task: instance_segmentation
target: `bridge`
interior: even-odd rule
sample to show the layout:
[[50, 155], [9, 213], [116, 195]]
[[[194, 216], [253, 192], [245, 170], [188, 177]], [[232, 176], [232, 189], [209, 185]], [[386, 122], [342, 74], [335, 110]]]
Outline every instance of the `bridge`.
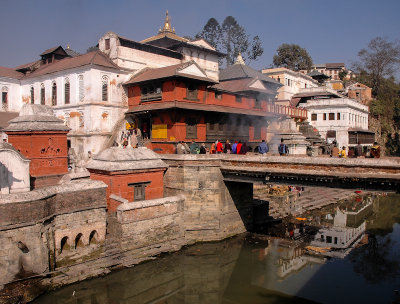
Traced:
[[165, 160], [180, 159], [183, 166], [199, 165], [219, 167], [224, 181], [238, 182], [243, 183], [266, 183], [305, 186], [324, 186], [328, 187], [373, 190], [396, 191], [400, 191], [400, 158], [381, 158], [377, 159], [357, 158], [338, 158], [322, 157], [262, 155], [256, 154], [242, 155], [222, 154], [217, 155], [168, 155]]
[[388, 191], [400, 191], [400, 159], [395, 158], [369, 159], [346, 159], [319, 157], [279, 156], [266, 156], [254, 154], [240, 155], [221, 154], [217, 155], [190, 155], [162, 154], [161, 158], [170, 166], [164, 176], [164, 196], [182, 195], [185, 197], [184, 208], [185, 237], [199, 241], [209, 241], [216, 240], [247, 231], [256, 231], [258, 224], [268, 220], [269, 212], [269, 205], [267, 201], [259, 200], [254, 200], [254, 183], [288, 184], [295, 186], [305, 185], [310, 186]]

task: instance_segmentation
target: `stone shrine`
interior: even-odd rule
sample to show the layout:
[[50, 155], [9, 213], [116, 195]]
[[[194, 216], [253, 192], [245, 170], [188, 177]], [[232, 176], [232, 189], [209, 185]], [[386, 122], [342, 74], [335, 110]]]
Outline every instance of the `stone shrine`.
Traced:
[[32, 104], [25, 104], [22, 108], [18, 117], [11, 120], [8, 127], [4, 130], [8, 136], [8, 141], [23, 155], [31, 161], [30, 166], [30, 172], [32, 187], [36, 188], [53, 185], [57, 184], [60, 180], [68, 171], [67, 135], [69, 128], [65, 126], [63, 121], [55, 117], [52, 109], [48, 106]]

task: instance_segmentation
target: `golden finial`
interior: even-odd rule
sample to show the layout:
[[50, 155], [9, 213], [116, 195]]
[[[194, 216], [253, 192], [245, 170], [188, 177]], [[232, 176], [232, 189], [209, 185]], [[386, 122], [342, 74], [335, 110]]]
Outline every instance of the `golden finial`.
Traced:
[[166, 15], [163, 29], [161, 30], [160, 28], [159, 33], [168, 32], [175, 32], [172, 29], [169, 16], [168, 13], [168, 9], [166, 12]]
[[70, 49], [70, 45], [68, 43], [67, 45], [67, 49]]
[[241, 52], [239, 52], [238, 56], [234, 64], [246, 65], [245, 64], [244, 60], [241, 54]]

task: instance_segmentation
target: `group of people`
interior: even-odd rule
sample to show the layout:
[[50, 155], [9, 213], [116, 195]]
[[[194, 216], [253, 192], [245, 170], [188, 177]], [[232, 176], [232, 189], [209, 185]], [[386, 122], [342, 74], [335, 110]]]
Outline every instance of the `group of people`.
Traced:
[[139, 146], [142, 146], [142, 134], [140, 129], [138, 128], [135, 128], [124, 131], [121, 132], [120, 141], [119, 141], [122, 147], [125, 148], [128, 146], [135, 148]]
[[[252, 150], [251, 149], [246, 142], [242, 143], [239, 141], [235, 141], [232, 145], [228, 139], [224, 144], [218, 140], [212, 143], [209, 150], [206, 148], [205, 143], [201, 143], [201, 145], [197, 144], [193, 139], [190, 146], [186, 143], [182, 141], [178, 142], [176, 149], [176, 154], [204, 154], [208, 153], [213, 154], [220, 154], [224, 153], [231, 154], [241, 154], [243, 155]], [[263, 139], [258, 148], [258, 152], [261, 154], [266, 154], [269, 150], [268, 146]]]
[[336, 141], [333, 141], [330, 151], [330, 156], [335, 158], [339, 157], [340, 158], [346, 158], [347, 156], [352, 157], [356, 157], [354, 158], [365, 156], [365, 157], [376, 158], [380, 158], [380, 147], [377, 142], [374, 142], [374, 144], [371, 148], [369, 152], [370, 153], [364, 153], [363, 150], [363, 146], [358, 142], [356, 147], [355, 145], [354, 150], [349, 151], [348, 155], [346, 151], [347, 151], [345, 146], [343, 146], [340, 150]]

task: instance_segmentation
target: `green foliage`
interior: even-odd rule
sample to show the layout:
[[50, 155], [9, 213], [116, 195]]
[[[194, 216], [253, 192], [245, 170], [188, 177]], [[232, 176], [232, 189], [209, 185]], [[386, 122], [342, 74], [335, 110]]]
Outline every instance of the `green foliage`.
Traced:
[[388, 133], [387, 138], [386, 145], [385, 145], [389, 155], [394, 156], [400, 156], [400, 138], [399, 133], [395, 133], [393, 136], [391, 133]]
[[376, 37], [369, 42], [368, 47], [359, 51], [358, 55], [360, 60], [354, 64], [354, 69], [359, 73], [365, 73], [369, 75], [370, 86], [372, 89], [374, 97], [380, 93], [381, 87], [381, 83], [383, 79], [392, 77], [394, 72], [400, 63], [400, 46], [398, 42], [391, 42], [386, 40], [388, 39], [381, 37]]
[[340, 80], [344, 81], [345, 77], [347, 76], [348, 72], [347, 70], [343, 70], [341, 71], [340, 71], [338, 75]]
[[313, 63], [311, 57], [306, 49], [302, 48], [298, 45], [294, 44], [287, 44], [283, 43], [285, 44], [280, 45], [277, 50], [277, 54], [273, 58], [273, 63], [275, 67], [284, 67], [295, 71], [302, 70], [310, 70]]
[[226, 17], [221, 26], [215, 18], [210, 18], [202, 30], [196, 36], [196, 38], [202, 38], [219, 51], [226, 54], [225, 60], [227, 65], [230, 65], [234, 63], [240, 52], [247, 63], [253, 60], [257, 60], [263, 53], [262, 43], [258, 35], [251, 38], [244, 28], [239, 24], [233, 16]]
[[96, 46], [93, 46], [89, 47], [86, 51], [86, 53], [89, 53], [90, 52], [99, 50], [100, 49]]

